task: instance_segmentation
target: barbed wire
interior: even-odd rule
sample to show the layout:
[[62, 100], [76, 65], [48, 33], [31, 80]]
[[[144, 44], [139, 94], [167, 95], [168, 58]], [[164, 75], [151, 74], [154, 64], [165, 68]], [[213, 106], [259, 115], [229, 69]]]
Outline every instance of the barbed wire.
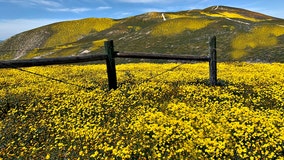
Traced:
[[[179, 63], [179, 64], [164, 71], [158, 74], [150, 76], [150, 77], [146, 79], [141, 81], [142, 82], [136, 83], [136, 85], [140, 85], [144, 83], [148, 82], [154, 79], [154, 78], [158, 78], [157, 77], [165, 74], [178, 68], [183, 65], [185, 64], [183, 63]], [[116, 70], [120, 72], [126, 72], [130, 70], [128, 70]], [[144, 71], [148, 71], [150, 70], [146, 70]], [[126, 83], [121, 83], [124, 84]]]
[[[92, 87], [88, 87], [69, 82], [66, 80], [59, 79], [52, 77], [41, 74], [34, 72], [29, 71], [12, 65], [5, 64], [0, 62], [1, 64], [17, 70], [38, 76], [61, 83], [63, 83], [69, 85], [75, 86], [82, 89], [89, 90], [94, 88]], [[60, 46], [59, 44], [59, 46], [55, 46], [46, 48], [42, 48], [26, 49], [16, 49], [0, 50], [0, 52], [24, 51], [44, 51], [53, 50]], [[154, 75], [140, 82], [140, 84], [144, 83], [151, 80], [168, 72], [174, 70], [184, 64], [182, 63], [180, 63], [180, 64], [169, 69], [168, 69], [165, 71], [156, 75]], [[68, 49], [72, 48], [76, 48], [76, 46], [71, 46], [73, 47], [67, 47]], [[101, 49], [105, 46], [98, 46], [98, 49]], [[67, 48], [63, 48], [61, 49], [65, 49]]]
[[52, 77], [41, 74], [27, 70], [20, 68], [19, 68], [15, 66], [2, 63], [1, 62], [0, 60], [0, 62], [1, 64], [9, 67], [15, 69], [19, 71], [28, 73], [34, 75], [39, 76], [46, 79], [51, 80], [62, 83], [68, 85], [74, 86], [79, 88], [82, 89], [89, 90], [94, 88], [92, 87], [88, 87], [81, 85], [80, 85], [73, 83], [69, 82], [66, 80], [59, 79]]
[[163, 72], [150, 77], [150, 78], [145, 79], [144, 82], [141, 83], [143, 83], [151, 80], [157, 77], [165, 74], [176, 69], [177, 68], [183, 65], [183, 63], [182, 63], [178, 64], [178, 65], [166, 70]]

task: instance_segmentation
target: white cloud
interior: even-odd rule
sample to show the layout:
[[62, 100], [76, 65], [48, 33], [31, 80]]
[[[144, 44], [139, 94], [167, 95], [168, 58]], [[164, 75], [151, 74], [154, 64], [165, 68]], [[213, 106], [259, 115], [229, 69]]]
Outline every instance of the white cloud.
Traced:
[[62, 6], [60, 3], [52, 1], [46, 0], [30, 0], [31, 3], [38, 5], [40, 5], [52, 7], [58, 7]]
[[17, 19], [13, 20], [0, 20], [0, 40], [4, 40], [16, 34], [29, 30], [56, 22], [62, 21], [64, 20], [56, 19]]
[[102, 7], [97, 7], [96, 10], [107, 10], [112, 8], [113, 7], [105, 6], [100, 6]]
[[58, 7], [62, 6], [62, 4], [58, 2], [54, 1], [46, 0], [8, 0], [10, 1], [4, 0], [0, 0], [0, 2], [11, 3], [24, 6], [39, 6], [37, 5], [43, 6], [54, 7]]
[[88, 8], [47, 8], [48, 11], [57, 12], [70, 12], [77, 13], [89, 11], [92, 9]]

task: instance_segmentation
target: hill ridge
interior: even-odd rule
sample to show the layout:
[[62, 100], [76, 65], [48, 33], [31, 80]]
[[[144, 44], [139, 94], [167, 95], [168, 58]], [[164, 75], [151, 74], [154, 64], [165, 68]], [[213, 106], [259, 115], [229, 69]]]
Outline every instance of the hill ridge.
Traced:
[[[207, 54], [207, 45], [208, 37], [216, 35], [218, 44], [218, 61], [252, 61], [275, 62], [284, 62], [284, 57], [282, 53], [284, 48], [284, 20], [259, 13], [243, 9], [226, 6], [212, 6], [204, 9], [198, 9], [175, 12], [150, 12], [120, 19], [100, 18], [86, 18], [79, 20], [58, 22], [20, 33], [0, 43], [0, 59], [22, 59], [51, 57], [70, 56], [84, 54], [94, 51], [99, 53], [104, 52], [103, 47], [103, 41], [113, 39], [117, 50], [124, 51], [135, 51], [201, 55]], [[240, 42], [245, 42], [246, 40], [247, 44]]]

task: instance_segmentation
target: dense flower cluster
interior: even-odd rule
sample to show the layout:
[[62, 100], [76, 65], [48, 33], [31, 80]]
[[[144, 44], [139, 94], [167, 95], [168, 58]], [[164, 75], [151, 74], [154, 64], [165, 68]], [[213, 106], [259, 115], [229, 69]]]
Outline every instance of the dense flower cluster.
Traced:
[[[278, 37], [283, 35], [284, 33], [284, 27], [280, 25], [262, 25], [264, 26], [259, 26], [255, 27], [248, 33], [239, 34], [232, 40], [232, 44], [231, 45], [234, 50], [231, 54], [232, 58], [237, 59], [242, 57], [246, 55], [247, 51], [245, 50], [252, 49], [258, 47], [269, 47], [274, 46], [278, 44]], [[243, 43], [244, 38], [246, 41], [246, 43]]]
[[140, 64], [125, 64], [116, 66], [119, 86], [117, 90], [108, 91], [106, 69], [105, 65], [55, 66], [47, 67], [31, 67], [26, 70], [62, 80], [67, 83], [61, 83], [41, 77], [12, 69], [0, 69], [0, 159], [115, 159], [247, 159], [271, 159], [284, 158], [284, 79], [283, 64], [218, 63], [218, 86], [213, 87], [208, 84], [208, 63], [188, 64], [158, 64], [142, 63]]
[[189, 18], [180, 18], [178, 19], [172, 19], [164, 22], [160, 24], [155, 26], [151, 33], [154, 36], [170, 36], [182, 33], [184, 31], [189, 30], [193, 31], [201, 29], [206, 27], [210, 24], [214, 22], [214, 20], [205, 19]]
[[262, 19], [258, 19], [243, 15], [237, 13], [229, 12], [222, 12], [216, 13], [200, 12], [203, 14], [207, 16], [214, 17], [230, 18], [236, 19], [240, 19], [249, 21], [256, 22], [265, 21]]
[[55, 46], [59, 44], [64, 44], [77, 41], [78, 39], [83, 38], [81, 37], [88, 34], [91, 32], [99, 32], [109, 28], [113, 26], [117, 22], [111, 19], [105, 18], [85, 18], [87, 19], [73, 21], [69, 21], [62, 23], [58, 23], [56, 24], [51, 26], [50, 28], [54, 33], [51, 38], [49, 38], [45, 45], [45, 47], [51, 47]]

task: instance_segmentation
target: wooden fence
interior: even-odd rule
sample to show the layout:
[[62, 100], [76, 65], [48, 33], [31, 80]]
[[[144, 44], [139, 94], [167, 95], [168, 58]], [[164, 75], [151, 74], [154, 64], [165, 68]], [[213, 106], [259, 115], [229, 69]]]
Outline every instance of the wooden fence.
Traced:
[[25, 60], [20, 60], [0, 61], [0, 68], [17, 68], [24, 67], [41, 66], [52, 65], [65, 64], [78, 63], [94, 61], [102, 60], [106, 60], [108, 79], [109, 89], [117, 89], [117, 83], [116, 68], [115, 59], [116, 57], [121, 58], [132, 58], [155, 59], [173, 60], [192, 61], [202, 61], [209, 62], [209, 80], [211, 85], [214, 86], [217, 84], [217, 70], [216, 49], [216, 37], [214, 36], [209, 39], [209, 55], [203, 57], [199, 56], [185, 55], [161, 54], [139, 53], [127, 53], [115, 51], [114, 49], [113, 40], [104, 42], [106, 54], [85, 55], [83, 56], [64, 57], [56, 58], [33, 59]]

